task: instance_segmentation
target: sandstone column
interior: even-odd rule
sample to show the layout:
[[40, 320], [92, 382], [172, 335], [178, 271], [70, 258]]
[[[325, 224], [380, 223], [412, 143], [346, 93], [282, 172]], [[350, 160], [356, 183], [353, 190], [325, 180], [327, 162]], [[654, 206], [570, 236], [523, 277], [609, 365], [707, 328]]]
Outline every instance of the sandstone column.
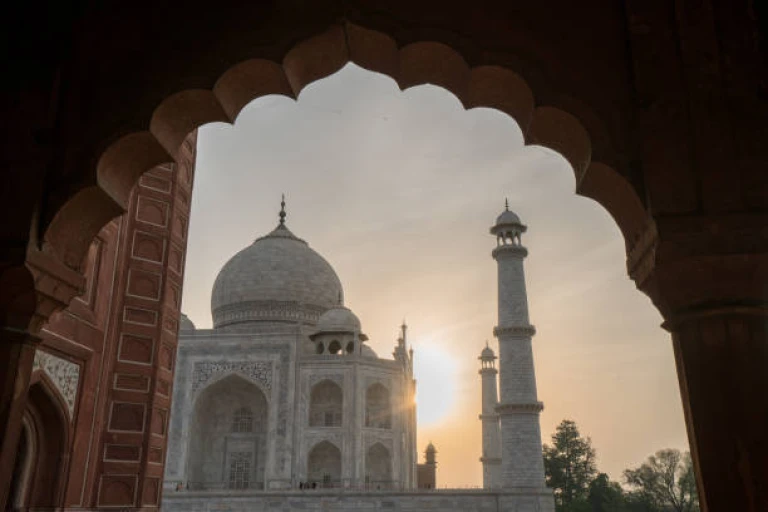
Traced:
[[527, 230], [517, 215], [506, 207], [490, 231], [497, 239], [497, 247], [491, 252], [498, 265], [498, 324], [493, 333], [499, 341], [500, 363], [500, 402], [495, 410], [500, 418], [502, 446], [502, 467], [501, 486], [505, 488], [519, 487], [544, 488], [545, 484], [539, 416], [543, 406], [537, 397], [531, 339], [536, 330], [529, 322], [523, 263], [528, 251], [521, 244], [521, 234]]
[[765, 438], [768, 427], [768, 272], [768, 214], [748, 215], [729, 213], [724, 215], [671, 216], [654, 218], [629, 253], [628, 270], [638, 287], [648, 294], [665, 319], [663, 327], [671, 332], [682, 402], [697, 480], [702, 512], [734, 511], [755, 512], [768, 510], [768, 443]]

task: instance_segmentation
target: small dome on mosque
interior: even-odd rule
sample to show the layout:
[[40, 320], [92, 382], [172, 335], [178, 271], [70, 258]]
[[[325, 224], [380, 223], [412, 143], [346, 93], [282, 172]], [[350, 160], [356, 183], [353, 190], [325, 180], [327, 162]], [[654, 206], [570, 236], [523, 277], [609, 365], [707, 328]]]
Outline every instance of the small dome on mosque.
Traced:
[[318, 321], [317, 330], [325, 332], [354, 332], [361, 330], [361, 323], [357, 316], [348, 308], [342, 305], [336, 305], [321, 315]]
[[429, 442], [426, 448], [426, 452], [432, 453], [436, 453], [436, 449], [432, 442]]
[[197, 329], [194, 324], [185, 313], [181, 313], [181, 317], [179, 323], [179, 333], [193, 332]]
[[360, 319], [348, 308], [341, 304], [341, 297], [339, 297], [339, 303], [322, 314], [318, 321], [315, 332], [312, 337], [325, 333], [358, 333], [361, 340], [369, 339], [364, 334], [360, 333], [361, 327]]
[[361, 354], [363, 357], [367, 357], [377, 359], [378, 355], [376, 353], [372, 348], [367, 345], [362, 344], [361, 349]]
[[283, 199], [279, 225], [270, 233], [258, 239], [232, 257], [221, 269], [214, 284], [211, 301], [211, 310], [215, 328], [237, 323], [261, 321], [293, 322], [309, 318], [335, 306], [339, 297], [343, 292], [341, 283], [336, 273], [329, 263], [303, 240], [295, 236], [285, 225], [285, 203]]

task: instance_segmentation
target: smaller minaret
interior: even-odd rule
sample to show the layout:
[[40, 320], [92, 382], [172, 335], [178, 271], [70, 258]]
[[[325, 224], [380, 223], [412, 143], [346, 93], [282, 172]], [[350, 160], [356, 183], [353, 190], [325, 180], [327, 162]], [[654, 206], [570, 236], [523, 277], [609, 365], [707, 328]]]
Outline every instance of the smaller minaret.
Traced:
[[480, 460], [483, 465], [483, 488], [498, 488], [501, 484], [501, 437], [499, 417], [495, 410], [498, 404], [497, 379], [497, 370], [494, 363], [497, 357], [486, 341], [486, 347], [482, 350], [481, 355], [478, 359], [482, 362], [479, 372], [482, 380], [482, 411], [479, 417], [482, 423], [482, 456]]
[[418, 483], [417, 487], [420, 489], [436, 489], [436, 454], [437, 452], [434, 445], [430, 442], [426, 448], [424, 453], [425, 457], [425, 462], [418, 465]]

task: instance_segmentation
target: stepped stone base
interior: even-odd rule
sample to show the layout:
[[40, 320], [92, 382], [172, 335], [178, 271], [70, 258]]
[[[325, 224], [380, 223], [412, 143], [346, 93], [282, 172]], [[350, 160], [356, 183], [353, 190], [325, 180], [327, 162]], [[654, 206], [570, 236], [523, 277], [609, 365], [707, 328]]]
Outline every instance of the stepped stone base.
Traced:
[[554, 512], [554, 499], [550, 489], [528, 489], [484, 490], [385, 491], [356, 491], [326, 490], [250, 493], [246, 491], [206, 492], [179, 491], [165, 493], [162, 502], [162, 512], [285, 512], [299, 510], [333, 512], [380, 510], [411, 512], [430, 510], [445, 512]]

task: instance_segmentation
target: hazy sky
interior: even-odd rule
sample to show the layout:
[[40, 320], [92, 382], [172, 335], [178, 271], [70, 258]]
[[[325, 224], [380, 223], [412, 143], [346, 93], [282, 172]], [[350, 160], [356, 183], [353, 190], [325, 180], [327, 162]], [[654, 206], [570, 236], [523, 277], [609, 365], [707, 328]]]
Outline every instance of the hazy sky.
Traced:
[[349, 65], [335, 75], [306, 87], [298, 101], [279, 96], [261, 97], [243, 110], [235, 125], [213, 124], [200, 129], [183, 307], [198, 327], [211, 327], [210, 294], [218, 270], [235, 253], [276, 226], [281, 192], [286, 194], [288, 227], [331, 263], [344, 285], [346, 303], [360, 318], [370, 346], [382, 356], [390, 357], [399, 325], [405, 317], [415, 352], [419, 412], [418, 443], [420, 453], [430, 440], [437, 446], [439, 486], [481, 486], [481, 463], [479, 354], [487, 339], [498, 350], [491, 331], [496, 323], [496, 267], [490, 253], [496, 242], [488, 231], [506, 198], [529, 228], [522, 241], [529, 250], [526, 267], [531, 319], [538, 331], [533, 341], [539, 397], [546, 405], [541, 417], [543, 442], [547, 442], [561, 419], [573, 418], [597, 450], [599, 469], [620, 480], [622, 469], [638, 464], [660, 447], [688, 449], [670, 339], [660, 327], [661, 316], [627, 276], [623, 240], [612, 218], [595, 202], [575, 195], [573, 171], [561, 156], [540, 147], [523, 147], [520, 131], [513, 119], [490, 109], [464, 110], [453, 94], [434, 86], [421, 86], [401, 92], [392, 79]]

